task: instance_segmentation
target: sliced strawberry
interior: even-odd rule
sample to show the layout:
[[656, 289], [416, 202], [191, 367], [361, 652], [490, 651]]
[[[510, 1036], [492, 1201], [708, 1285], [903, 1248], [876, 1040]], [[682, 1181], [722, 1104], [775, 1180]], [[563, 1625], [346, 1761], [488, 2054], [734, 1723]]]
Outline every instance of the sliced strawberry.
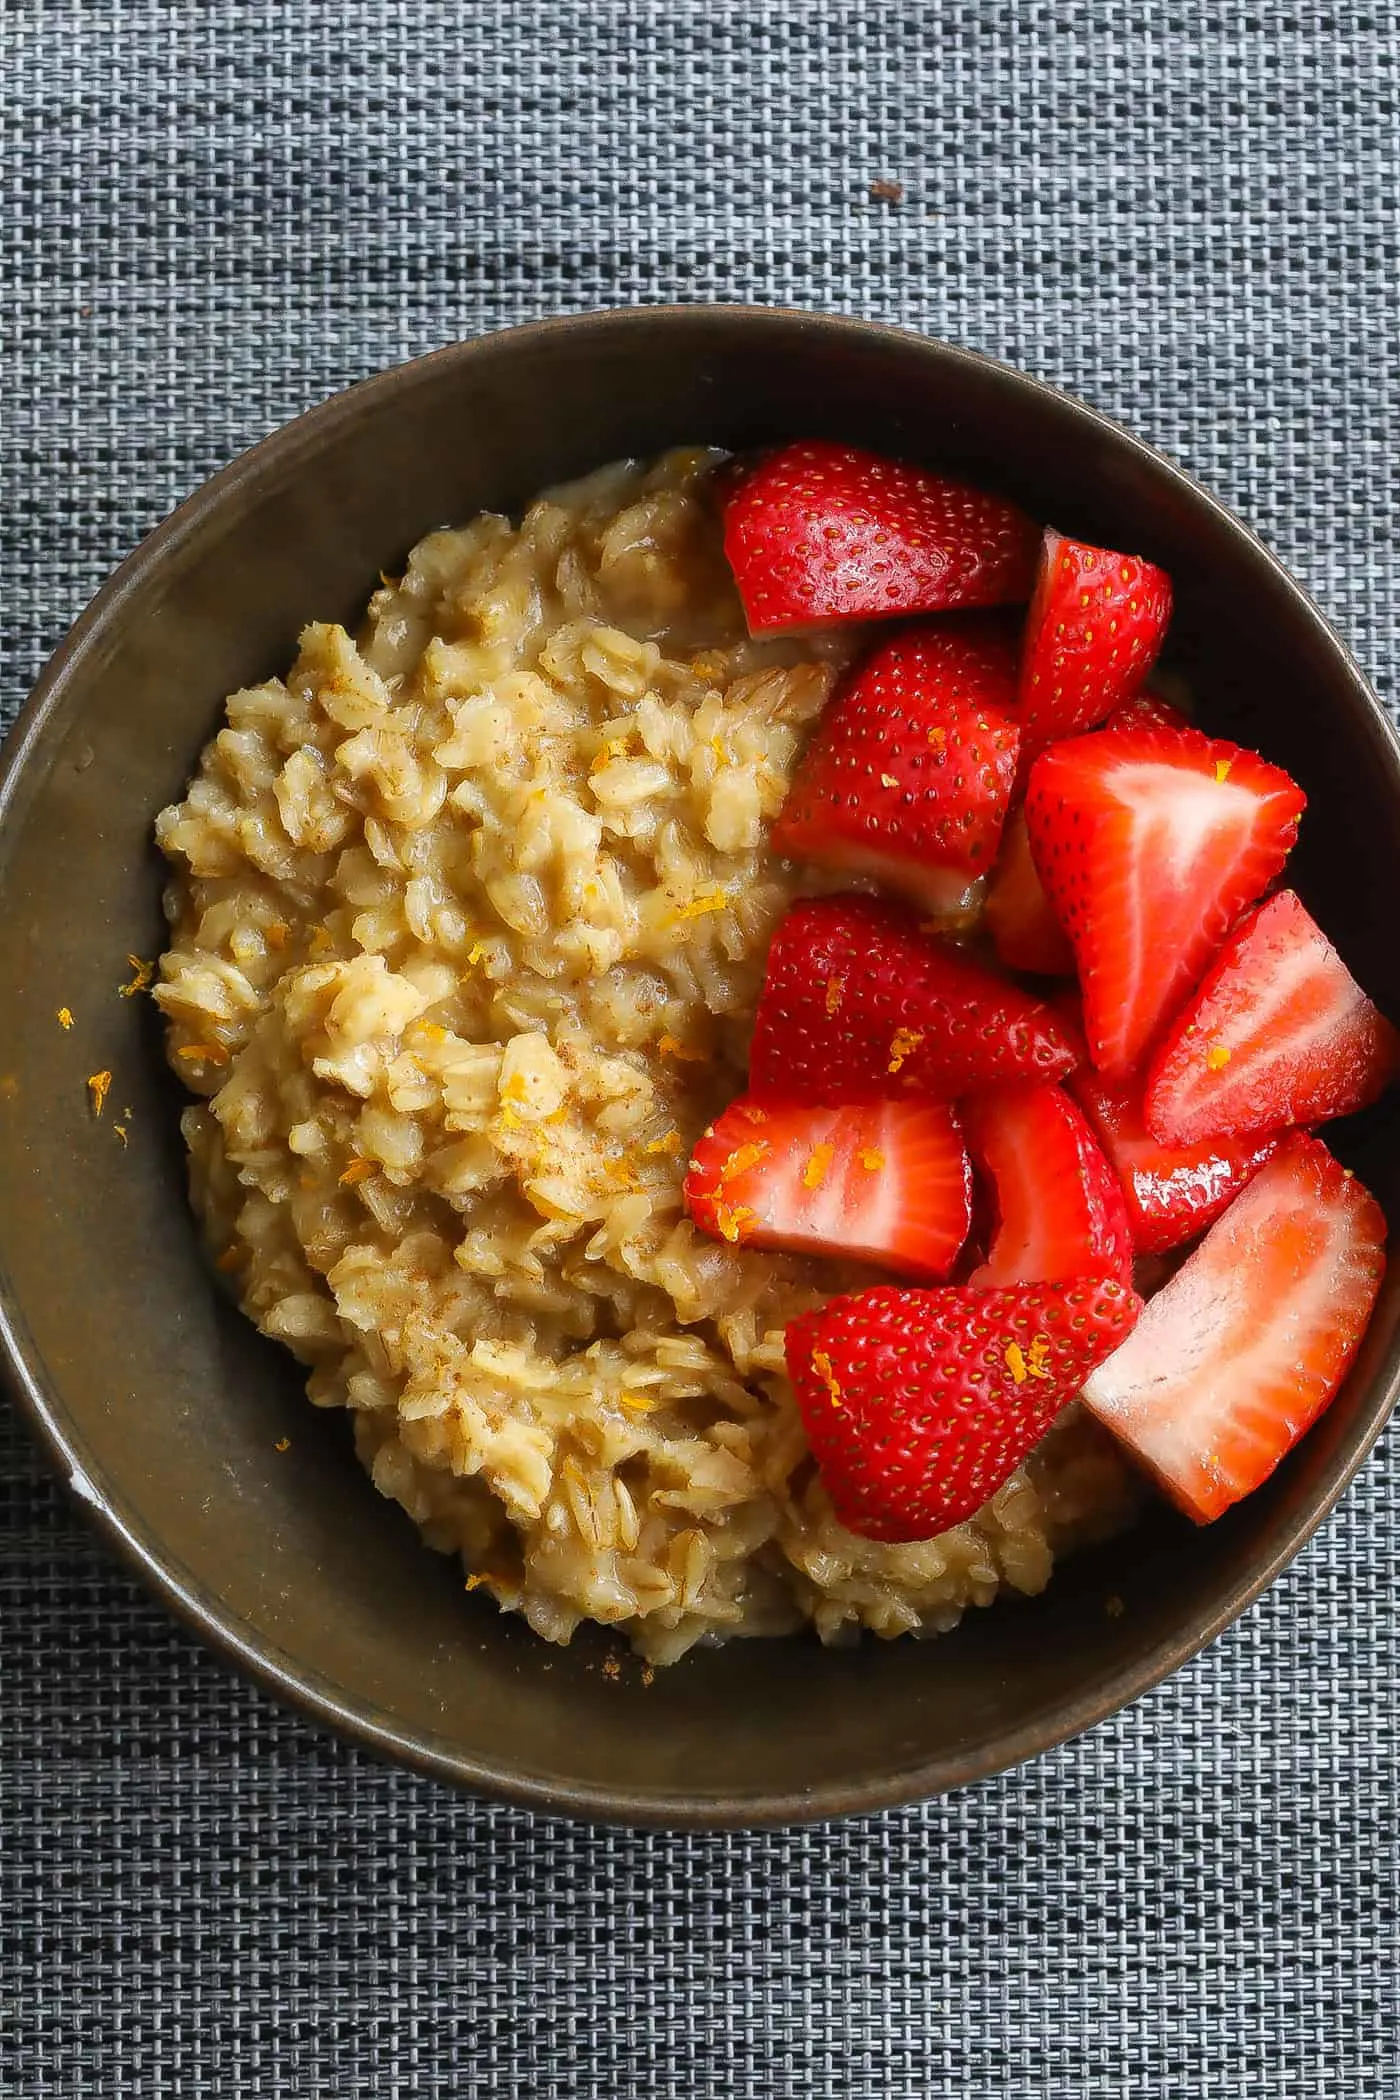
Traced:
[[1025, 760], [1052, 741], [1087, 731], [1138, 690], [1155, 660], [1167, 630], [1172, 604], [1171, 582], [1166, 572], [1139, 558], [1076, 542], [1047, 529], [1043, 537], [1034, 593], [1027, 622], [1018, 698]]
[[1261, 1134], [1242, 1139], [1220, 1138], [1185, 1146], [1165, 1145], [1152, 1135], [1145, 1122], [1140, 1075], [1115, 1080], [1082, 1067], [1070, 1076], [1068, 1086], [1085, 1112], [1122, 1185], [1136, 1253], [1161, 1254], [1197, 1236], [1218, 1217], [1277, 1148], [1282, 1133]]
[[1157, 1479], [1172, 1501], [1199, 1522], [1207, 1522], [1260, 1485], [1331, 1400], [1365, 1330], [1384, 1269], [1385, 1221], [1377, 1203], [1316, 1139], [1294, 1132], [1216, 1223], [1200, 1246], [1150, 1302], [1134, 1334], [1086, 1380], [1084, 1400]]
[[702, 1229], [727, 1241], [868, 1260], [905, 1274], [936, 1281], [946, 1277], [968, 1234], [972, 1172], [957, 1120], [949, 1106], [937, 1102], [883, 1101], [834, 1109], [742, 1098], [731, 1104], [696, 1144], [683, 1189], [688, 1213]]
[[984, 919], [998, 956], [1008, 968], [1051, 977], [1071, 976], [1075, 967], [1074, 954], [1046, 894], [1033, 861], [1024, 810], [1016, 810], [1007, 821], [997, 864], [986, 900]]
[[964, 1118], [975, 1162], [994, 1192], [996, 1222], [986, 1261], [967, 1281], [983, 1288], [1066, 1280], [1089, 1274], [1112, 1275], [1129, 1284], [1132, 1278], [1132, 1239], [1122, 1188], [1079, 1108], [1057, 1085], [1018, 1082], [971, 1095], [964, 1105]]
[[1015, 1077], [1059, 1077], [1079, 1060], [1069, 1028], [1041, 1000], [985, 970], [957, 948], [923, 933], [913, 915], [895, 905], [855, 896], [801, 901], [787, 913], [772, 944], [751, 1047], [749, 1088], [766, 1099], [814, 1101], [835, 1105], [916, 1094], [955, 1098], [977, 1084]]
[[1400, 1069], [1400, 1036], [1353, 979], [1341, 958], [1293, 891], [1283, 890], [1246, 916], [1232, 932], [1195, 994], [1173, 1024], [1149, 1071], [1145, 1113], [1150, 1127], [1170, 1139], [1186, 1142], [1323, 1121], [1352, 1112], [1374, 1101]]
[[726, 505], [725, 551], [734, 572], [750, 628], [756, 634], [842, 621], [1024, 601], [1030, 591], [1038, 537], [1036, 528], [1016, 507], [965, 482], [846, 445], [812, 439], [784, 446], [761, 459]]
[[1089, 1371], [1127, 1335], [1141, 1308], [1135, 1295], [1116, 1279], [1082, 1278], [1072, 1283], [990, 1291], [948, 1287], [924, 1292], [883, 1286], [832, 1302], [788, 1325], [786, 1359], [806, 1434], [839, 1520], [858, 1535], [889, 1542], [923, 1540], [965, 1520], [996, 1493], [1078, 1391]]
[[901, 633], [880, 647], [824, 712], [770, 836], [778, 853], [850, 873], [872, 875], [940, 912], [958, 904], [971, 881], [987, 872], [994, 861], [1015, 773], [1018, 733], [1001, 710], [1013, 697], [1016, 672], [1015, 641], [999, 621], [975, 618]]
[[1099, 732], [1055, 745], [1035, 761], [1025, 809], [1035, 866], [1076, 953], [1090, 1056], [1099, 1069], [1119, 1076], [1131, 1070], [1192, 987], [1234, 917], [1275, 879], [1294, 841], [1306, 797], [1282, 770], [1229, 742], [1154, 728]]
[[1110, 730], [1151, 727], [1181, 731], [1195, 730], [1195, 726], [1185, 713], [1152, 691], [1144, 690], [1114, 708], [1105, 719], [1103, 727]]

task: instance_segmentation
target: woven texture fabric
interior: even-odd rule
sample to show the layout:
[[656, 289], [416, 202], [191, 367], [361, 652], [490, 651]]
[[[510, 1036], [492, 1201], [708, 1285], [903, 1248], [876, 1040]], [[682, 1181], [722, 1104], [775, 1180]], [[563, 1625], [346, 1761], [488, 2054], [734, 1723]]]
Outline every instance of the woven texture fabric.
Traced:
[[[11, 3], [0, 11], [0, 724], [103, 575], [183, 494], [284, 418], [375, 368], [488, 326], [610, 303], [747, 297], [896, 319], [1013, 360], [1105, 407], [1176, 455], [1257, 526], [1318, 596], [1389, 698], [1398, 694], [1393, 610], [1400, 591], [1396, 342], [1399, 15], [1395, 8], [1193, 6], [1185, 0], [767, 0], [767, 4], [473, 0], [101, 0], [90, 6]], [[1381, 2100], [1400, 2091], [1396, 1953], [1399, 1469], [1392, 1440], [1289, 1575], [1214, 1649], [1132, 1710], [1030, 1768], [927, 1808], [803, 1834], [693, 1838], [576, 1829], [456, 1797], [316, 1735], [213, 1662], [108, 1563], [7, 1416], [0, 1423], [0, 2092], [7, 2096], [483, 2095], [578, 2100], [862, 2099]]]

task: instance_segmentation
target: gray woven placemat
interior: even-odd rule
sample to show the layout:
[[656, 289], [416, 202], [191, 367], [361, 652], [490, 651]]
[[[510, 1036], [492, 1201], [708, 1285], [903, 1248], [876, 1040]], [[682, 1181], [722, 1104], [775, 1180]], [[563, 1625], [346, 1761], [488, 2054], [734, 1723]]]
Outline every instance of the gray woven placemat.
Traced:
[[[103, 574], [181, 494], [284, 417], [372, 369], [468, 332], [558, 310], [670, 298], [761, 298], [896, 318], [1018, 361], [1119, 414], [1189, 464], [1261, 529], [1314, 589], [1389, 696], [1396, 695], [1398, 12], [1062, 0], [647, 5], [453, 0], [161, 0], [0, 6], [0, 723]], [[927, 1809], [795, 1836], [672, 1838], [576, 1830], [454, 1797], [314, 1735], [214, 1664], [113, 1569], [48, 1483], [17, 1427], [0, 1415], [0, 2093], [17, 2096], [479, 2095], [641, 2100], [826, 2096], [1371, 2100], [1400, 2091], [1397, 1973], [1397, 1463], [1392, 1442], [1289, 1576], [1214, 1650], [1132, 1711], [1027, 1770]]]

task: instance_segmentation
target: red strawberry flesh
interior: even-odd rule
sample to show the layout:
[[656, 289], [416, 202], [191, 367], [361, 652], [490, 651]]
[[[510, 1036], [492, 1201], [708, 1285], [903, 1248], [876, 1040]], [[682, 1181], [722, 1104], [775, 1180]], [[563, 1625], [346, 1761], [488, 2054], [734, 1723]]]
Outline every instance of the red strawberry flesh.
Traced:
[[1151, 727], [1175, 730], [1180, 732], [1194, 731], [1196, 726], [1182, 710], [1152, 691], [1144, 690], [1114, 708], [1101, 725], [1108, 730]]
[[1016, 1077], [1058, 1077], [1073, 1067], [1079, 1054], [1066, 1024], [1034, 995], [990, 973], [951, 944], [925, 934], [911, 913], [887, 903], [852, 896], [803, 901], [790, 910], [774, 938], [750, 1052], [750, 1089], [757, 1097], [836, 1104], [913, 1096], [957, 1097], [975, 1085]]
[[1089, 1054], [1098, 1069], [1118, 1076], [1130, 1072], [1190, 991], [1236, 915], [1276, 878], [1293, 843], [1306, 797], [1282, 770], [1229, 742], [1151, 727], [1098, 733], [1055, 744], [1034, 763], [1025, 812], [1035, 864], [1077, 957]]
[[1385, 1221], [1376, 1202], [1317, 1140], [1294, 1132], [1212, 1227], [1202, 1243], [1150, 1302], [1133, 1334], [1085, 1381], [1084, 1400], [1150, 1472], [1173, 1501], [1197, 1522], [1208, 1522], [1261, 1484], [1330, 1402], [1365, 1331], [1384, 1269]]
[[1138, 690], [1160, 651], [1170, 617], [1173, 591], [1166, 572], [1143, 559], [1078, 542], [1047, 529], [1043, 539], [1035, 589], [1026, 627], [1017, 709], [1027, 758], [1050, 742], [1087, 731]]
[[948, 1275], [969, 1228], [971, 1168], [953, 1111], [942, 1103], [881, 1101], [836, 1109], [743, 1099], [732, 1104], [697, 1142], [684, 1185], [686, 1208], [700, 1228], [727, 1241], [880, 1263], [897, 1272], [936, 1281]]
[[958, 479], [832, 441], [807, 440], [782, 447], [761, 459], [726, 503], [724, 544], [753, 634], [830, 623], [1022, 601], [1028, 596], [1035, 564], [1038, 531], [1016, 506]]
[[789, 1325], [785, 1342], [789, 1373], [809, 1442], [838, 1518], [849, 1530], [872, 1539], [895, 1543], [932, 1537], [971, 1516], [999, 1490], [1079, 1390], [1087, 1374], [1128, 1335], [1141, 1303], [1117, 1279], [1083, 1278], [1069, 1284], [986, 1291], [952, 1287], [923, 1291], [884, 1287], [839, 1299]]
[[1126, 1284], [1132, 1282], [1132, 1237], [1121, 1185], [1078, 1106], [1059, 1086], [1023, 1083], [995, 1088], [969, 1097], [963, 1111], [974, 1160], [994, 1192], [996, 1223], [985, 1263], [967, 1279], [972, 1286], [995, 1287], [1065, 1280], [1088, 1274], [1113, 1275]]
[[1052, 977], [1067, 977], [1074, 973], [1075, 957], [1034, 866], [1023, 809], [1015, 811], [1006, 824], [997, 865], [986, 900], [984, 919], [1000, 961], [1009, 969]]
[[1015, 774], [1018, 734], [1003, 712], [1013, 696], [1016, 670], [1015, 643], [1002, 623], [977, 617], [902, 633], [881, 646], [828, 706], [820, 719], [771, 836], [776, 852], [850, 873], [872, 873], [934, 909], [947, 909], [994, 861]]
[[1085, 1112], [1122, 1185], [1136, 1253], [1163, 1254], [1200, 1234], [1218, 1217], [1277, 1148], [1281, 1134], [1259, 1134], [1240, 1139], [1216, 1138], [1181, 1146], [1161, 1143], [1147, 1128], [1140, 1075], [1114, 1081], [1081, 1067], [1066, 1082]]
[[1351, 1113], [1375, 1101], [1400, 1068], [1400, 1036], [1356, 983], [1340, 956], [1294, 892], [1282, 891], [1255, 909], [1234, 929], [1205, 978], [1170, 1029], [1149, 1073], [1145, 1115], [1151, 1127], [1168, 1139], [1194, 1143], [1225, 1134], [1240, 1135], [1292, 1124], [1311, 1124]]

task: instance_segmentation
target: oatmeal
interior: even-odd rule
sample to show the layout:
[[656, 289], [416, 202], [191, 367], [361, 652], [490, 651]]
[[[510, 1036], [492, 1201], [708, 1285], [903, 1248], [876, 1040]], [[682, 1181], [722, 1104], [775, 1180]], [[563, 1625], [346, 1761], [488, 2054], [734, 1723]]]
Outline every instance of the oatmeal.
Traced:
[[233, 695], [184, 802], [162, 813], [157, 837], [175, 867], [159, 986], [173, 1067], [199, 1100], [184, 1115], [195, 1203], [215, 1260], [252, 1320], [306, 1364], [312, 1402], [350, 1410], [357, 1450], [374, 1483], [480, 1586], [555, 1642], [589, 1619], [620, 1627], [650, 1660], [671, 1661], [697, 1641], [814, 1627], [823, 1638], [940, 1631], [1005, 1587], [1038, 1592], [1057, 1552], [1121, 1524], [1133, 1493], [1111, 1440], [1076, 1406], [975, 1517], [921, 1544], [879, 1545], [838, 1525], [811, 1460], [784, 1367], [784, 1327], [872, 1271], [723, 1243], [697, 1231], [681, 1202], [686, 1161], [705, 1126], [741, 1089], [769, 939], [801, 885], [766, 844], [804, 742], [857, 631], [749, 640], [707, 486], [716, 455], [693, 451], [609, 469], [537, 501], [518, 527], [495, 515], [427, 537], [371, 599], [361, 635], [312, 624], [286, 677]]

